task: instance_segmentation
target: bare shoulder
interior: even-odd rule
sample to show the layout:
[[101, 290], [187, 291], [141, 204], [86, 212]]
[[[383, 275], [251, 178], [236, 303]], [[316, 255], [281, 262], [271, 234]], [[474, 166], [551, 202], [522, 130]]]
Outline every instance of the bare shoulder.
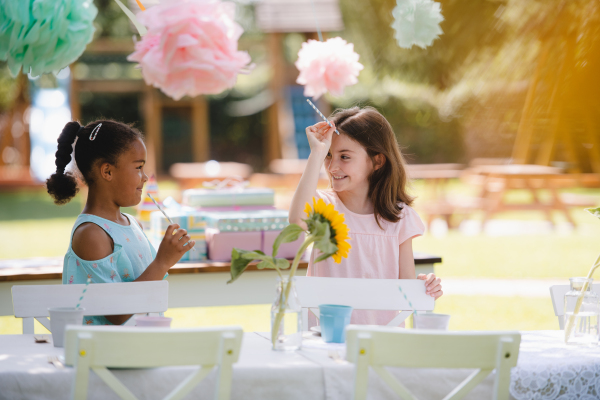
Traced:
[[99, 260], [108, 256], [113, 252], [113, 242], [111, 238], [102, 228], [95, 224], [87, 222], [80, 225], [74, 232], [72, 243], [72, 248], [76, 255], [82, 259], [91, 261], [95, 260]]

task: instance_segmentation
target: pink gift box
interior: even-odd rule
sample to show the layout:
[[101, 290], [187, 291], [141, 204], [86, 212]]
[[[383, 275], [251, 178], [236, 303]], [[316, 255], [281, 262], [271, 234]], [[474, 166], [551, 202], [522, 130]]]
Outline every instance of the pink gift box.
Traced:
[[[230, 261], [232, 249], [237, 248], [250, 251], [256, 250], [260, 250], [267, 254], [272, 254], [272, 248], [274, 241], [281, 231], [259, 231], [237, 232], [221, 232], [217, 229], [207, 228], [205, 232], [209, 259], [215, 261]], [[304, 239], [303, 233], [296, 241], [282, 244], [279, 249], [277, 257], [284, 258], [294, 258]]]

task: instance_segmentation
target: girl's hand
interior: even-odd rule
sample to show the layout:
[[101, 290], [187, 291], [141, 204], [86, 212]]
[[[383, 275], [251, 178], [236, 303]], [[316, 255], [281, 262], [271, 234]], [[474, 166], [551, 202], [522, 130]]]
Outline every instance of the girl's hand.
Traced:
[[436, 300], [443, 295], [441, 283], [441, 279], [436, 277], [434, 273], [426, 274], [419, 274], [417, 278], [418, 279], [426, 281], [425, 284], [426, 293], [432, 296]]
[[[167, 229], [164, 237], [158, 249], [156, 259], [170, 268], [180, 260], [184, 253], [194, 247], [195, 243], [190, 237], [185, 229], [177, 229], [181, 227], [177, 224], [170, 224]], [[184, 246], [187, 242], [188, 244]]]
[[331, 144], [332, 140], [332, 136], [335, 131], [335, 126], [332, 122], [332, 128], [327, 123], [323, 121], [316, 124], [312, 126], [306, 127], [306, 132], [309, 144], [311, 151], [326, 156], [329, 151]]

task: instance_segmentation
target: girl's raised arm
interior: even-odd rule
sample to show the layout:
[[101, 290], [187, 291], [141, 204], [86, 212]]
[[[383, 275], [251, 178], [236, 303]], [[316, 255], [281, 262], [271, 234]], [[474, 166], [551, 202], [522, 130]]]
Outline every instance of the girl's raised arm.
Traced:
[[303, 229], [307, 228], [303, 220], [307, 217], [304, 213], [305, 204], [310, 201], [315, 196], [318, 182], [319, 174], [324, 161], [329, 151], [335, 126], [329, 127], [326, 122], [320, 122], [312, 126], [307, 127], [306, 132], [311, 150], [308, 160], [306, 168], [301, 178], [296, 191], [293, 197], [289, 212], [289, 222], [299, 224]]

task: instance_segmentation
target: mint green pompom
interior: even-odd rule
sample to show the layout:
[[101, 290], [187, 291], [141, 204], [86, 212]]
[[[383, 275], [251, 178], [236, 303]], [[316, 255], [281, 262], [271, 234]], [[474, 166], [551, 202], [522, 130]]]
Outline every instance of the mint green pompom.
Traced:
[[392, 12], [394, 19], [391, 27], [396, 30], [395, 37], [400, 47], [409, 49], [414, 45], [424, 48], [432, 44], [439, 35], [443, 33], [439, 25], [444, 19], [441, 13], [440, 4], [431, 0], [397, 0], [397, 4]]
[[10, 72], [13, 76], [17, 75], [22, 68], [24, 73], [29, 73], [33, 76], [60, 70], [77, 60], [93, 37], [94, 30], [93, 21], [97, 14], [97, 9], [94, 5], [92, 0], [0, 0], [0, 60], [7, 61]]

